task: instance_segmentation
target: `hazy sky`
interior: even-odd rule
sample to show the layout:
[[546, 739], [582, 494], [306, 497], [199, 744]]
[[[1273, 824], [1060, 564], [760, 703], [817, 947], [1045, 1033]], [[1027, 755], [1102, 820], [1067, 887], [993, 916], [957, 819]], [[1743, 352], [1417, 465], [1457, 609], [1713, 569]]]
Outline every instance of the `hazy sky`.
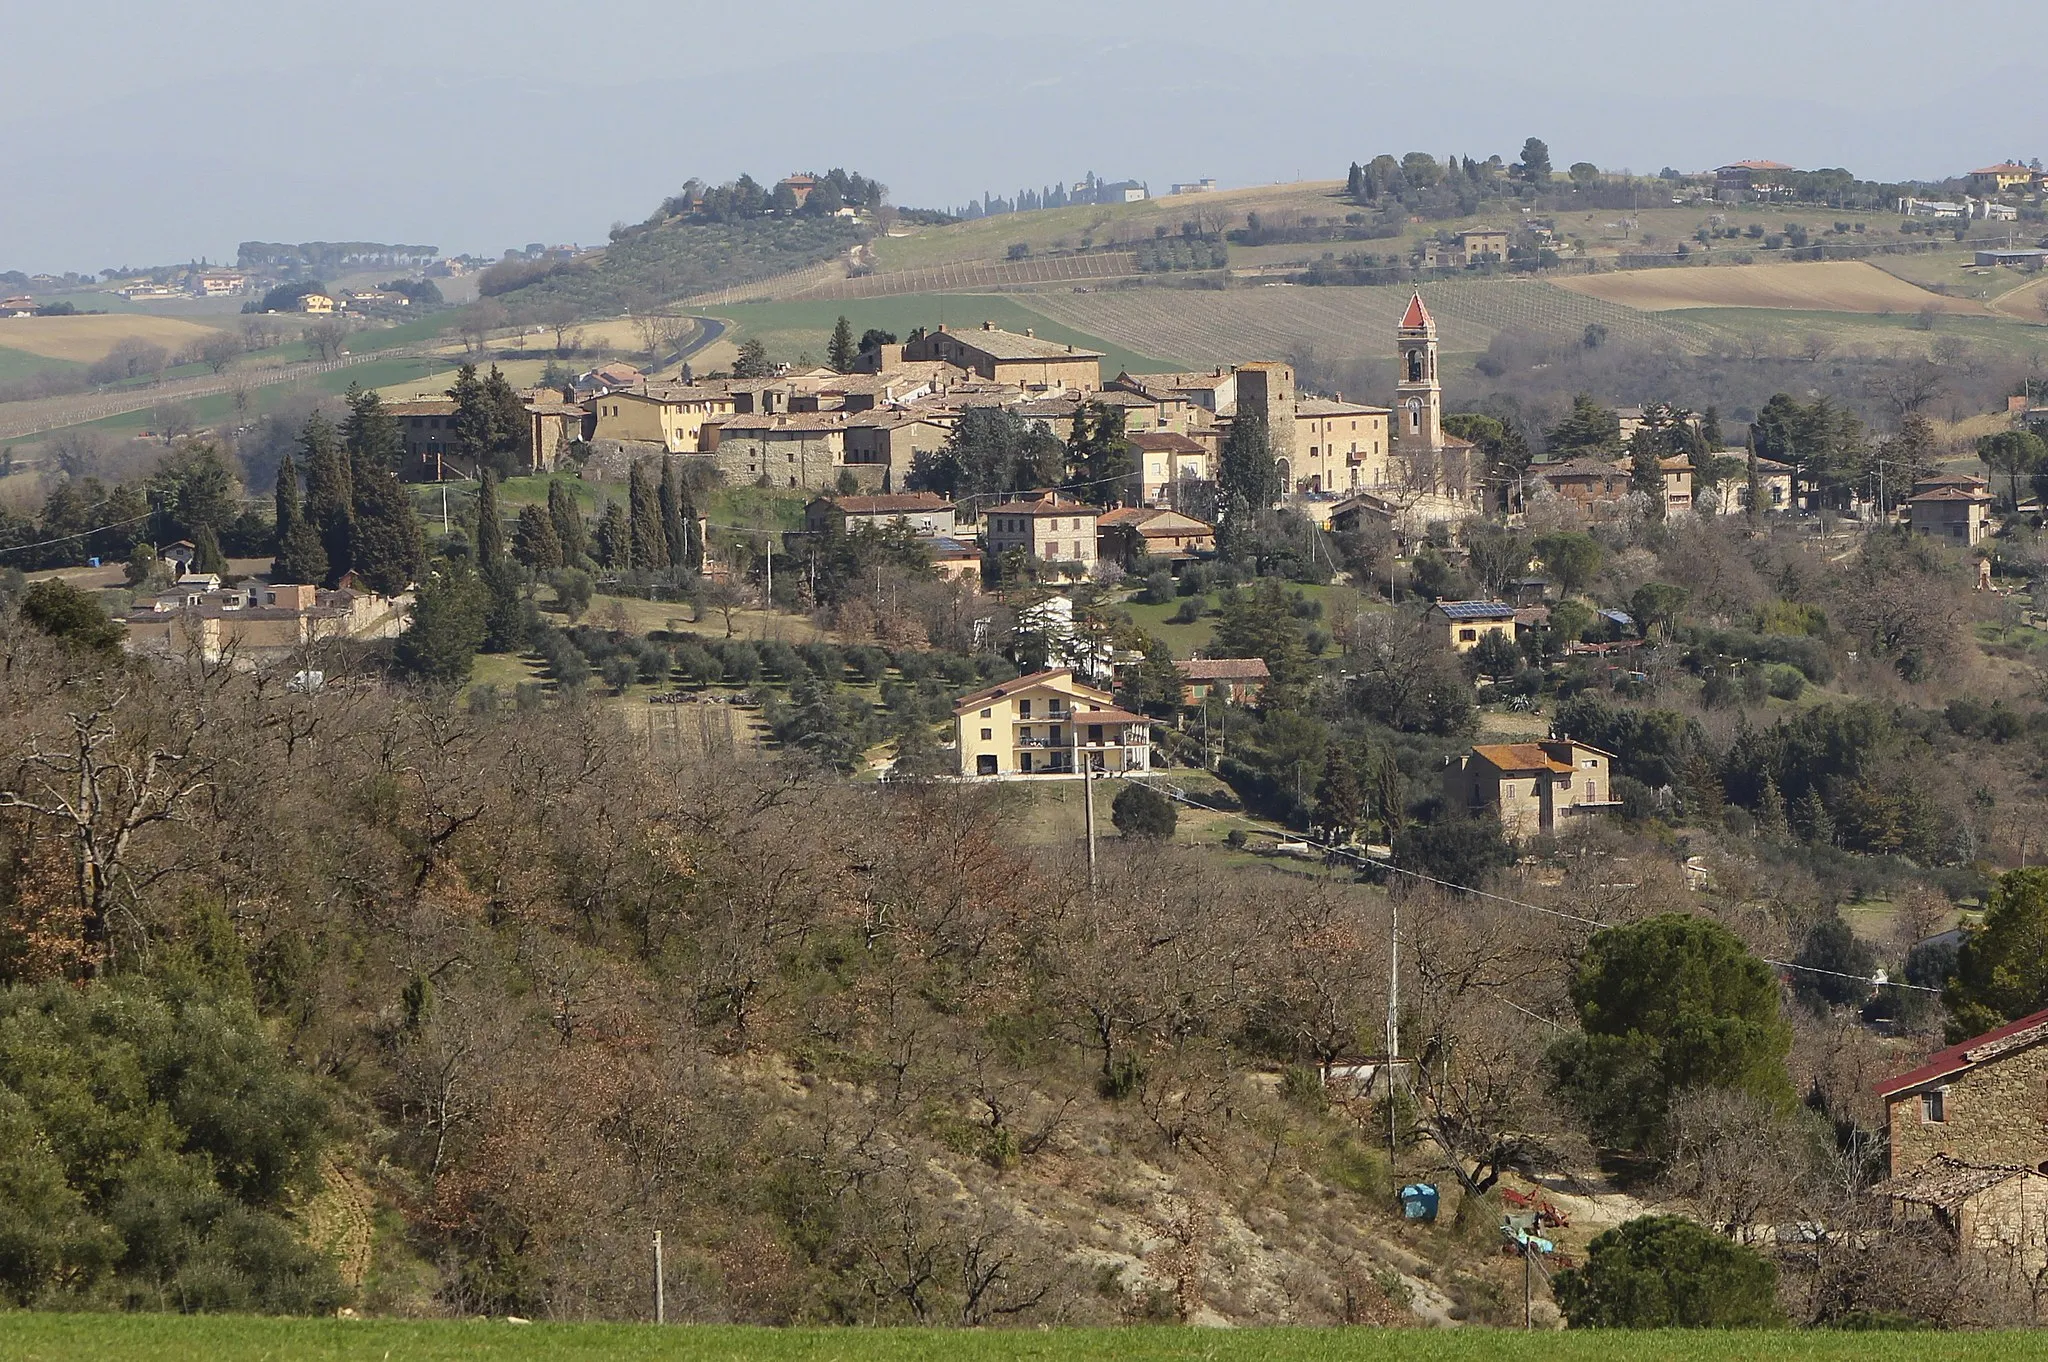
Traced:
[[1213, 176], [1227, 185], [1340, 176], [1351, 159], [1406, 150], [1513, 157], [1527, 135], [1544, 136], [1556, 160], [1650, 171], [1762, 156], [1804, 166], [1843, 165], [1869, 178], [1932, 177], [2039, 153], [2048, 89], [2029, 64], [2039, 0], [1984, 0], [1963, 10], [1918, 0], [1790, 0], [1360, 3], [1325, 0], [1038, 0], [1031, 5], [933, 1], [541, 4], [531, 0], [355, 0], [323, 7], [283, 0], [0, 0], [8, 77], [0, 83], [0, 269], [81, 270], [233, 255], [238, 240], [388, 240], [491, 253], [530, 241], [600, 243], [613, 220], [638, 220], [684, 180], [845, 166], [882, 178], [898, 203], [938, 206], [1096, 172], [1153, 184]]

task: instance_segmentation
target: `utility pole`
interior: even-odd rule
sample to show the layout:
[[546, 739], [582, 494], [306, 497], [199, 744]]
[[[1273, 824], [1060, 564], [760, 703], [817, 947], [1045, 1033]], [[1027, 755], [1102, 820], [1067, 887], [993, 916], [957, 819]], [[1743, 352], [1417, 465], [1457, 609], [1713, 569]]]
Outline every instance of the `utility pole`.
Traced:
[[766, 535], [766, 569], [765, 586], [766, 605], [772, 606], [773, 566], [773, 532], [769, 531]]
[[1532, 1330], [1532, 1279], [1531, 1262], [1534, 1246], [1525, 1241], [1523, 1245], [1525, 1309], [1524, 1314], [1524, 1331]]
[[1071, 739], [1076, 762], [1080, 769], [1083, 786], [1084, 818], [1086, 833], [1089, 886], [1091, 897], [1097, 890], [1097, 867], [1096, 822], [1092, 799], [1092, 764], [1083, 764], [1088, 758], [1081, 750], [1079, 724], [1072, 722], [1073, 716], [1070, 711]]
[[665, 1324], [665, 1289], [663, 1263], [663, 1238], [661, 1230], [655, 1230], [653, 1237], [653, 1243], [655, 1267], [655, 1299], [657, 1324]]
[[445, 481], [440, 484], [440, 495], [444, 537], [449, 533], [449, 517]]
[[1397, 1112], [1395, 1087], [1396, 1061], [1399, 1045], [1398, 1012], [1398, 980], [1399, 958], [1398, 903], [1389, 898], [1391, 945], [1387, 1017], [1386, 1022], [1386, 1052], [1389, 1169], [1397, 1197], [1399, 1192], [1399, 1176], [1395, 1166], [1397, 1147]]

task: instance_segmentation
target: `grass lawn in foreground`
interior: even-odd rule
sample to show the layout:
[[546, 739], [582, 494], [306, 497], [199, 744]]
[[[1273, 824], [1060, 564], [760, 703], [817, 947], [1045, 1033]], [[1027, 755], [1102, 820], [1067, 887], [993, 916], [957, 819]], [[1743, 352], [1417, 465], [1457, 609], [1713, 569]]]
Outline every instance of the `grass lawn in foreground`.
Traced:
[[1874, 1333], [1806, 1331], [1566, 1332], [1533, 1336], [1514, 1330], [1261, 1329], [1215, 1330], [1136, 1326], [1120, 1329], [1001, 1330], [759, 1329], [701, 1326], [511, 1324], [491, 1321], [448, 1322], [292, 1320], [213, 1316], [19, 1313], [0, 1315], [0, 1362], [45, 1362], [89, 1358], [99, 1362], [357, 1362], [632, 1362], [641, 1358], [697, 1362], [1007, 1362], [1011, 1359], [1073, 1359], [1077, 1362], [1156, 1362], [1187, 1358], [1211, 1362], [1336, 1362], [1388, 1358], [1430, 1362], [1474, 1362], [1541, 1357], [1547, 1362], [1719, 1362], [1723, 1359], [1811, 1359], [1815, 1362], [1937, 1362], [1943, 1358], [1990, 1362], [2043, 1356], [2048, 1341], [2031, 1333]]

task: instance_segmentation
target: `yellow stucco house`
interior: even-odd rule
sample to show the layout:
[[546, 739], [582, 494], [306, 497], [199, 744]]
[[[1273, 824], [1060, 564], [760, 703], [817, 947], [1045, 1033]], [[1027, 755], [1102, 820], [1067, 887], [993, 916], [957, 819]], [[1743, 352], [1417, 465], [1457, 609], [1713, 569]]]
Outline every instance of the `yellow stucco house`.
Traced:
[[1502, 634], [1512, 643], [1515, 638], [1515, 608], [1502, 601], [1440, 601], [1429, 608], [1430, 623], [1439, 630], [1448, 647], [1457, 652], [1470, 652], [1487, 634]]
[[1111, 694], [1077, 680], [1070, 668], [1060, 668], [1024, 676], [965, 696], [955, 707], [958, 771], [965, 778], [1040, 775], [1074, 775], [1082, 761], [1097, 772], [1130, 773], [1150, 770], [1149, 719], [1117, 707]]
[[734, 416], [735, 401], [731, 393], [723, 389], [700, 385], [648, 384], [641, 391], [621, 390], [600, 395], [592, 404], [595, 420], [594, 439], [660, 443], [671, 454], [693, 454], [705, 450], [704, 427]]

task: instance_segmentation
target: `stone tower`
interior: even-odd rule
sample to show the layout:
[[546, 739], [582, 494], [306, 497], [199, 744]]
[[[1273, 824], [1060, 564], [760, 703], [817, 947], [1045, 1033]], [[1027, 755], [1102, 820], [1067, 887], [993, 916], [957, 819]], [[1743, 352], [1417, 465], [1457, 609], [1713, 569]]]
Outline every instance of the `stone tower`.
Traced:
[[1441, 423], [1442, 393], [1438, 372], [1438, 341], [1436, 325], [1417, 291], [1397, 328], [1399, 365], [1394, 406], [1395, 425], [1394, 438], [1398, 443], [1407, 445], [1409, 458], [1421, 453], [1439, 454], [1444, 446]]
[[1265, 420], [1271, 450], [1282, 481], [1283, 494], [1292, 495], [1297, 479], [1296, 426], [1298, 395], [1294, 371], [1290, 364], [1260, 360], [1235, 367], [1238, 413], [1256, 412]]

